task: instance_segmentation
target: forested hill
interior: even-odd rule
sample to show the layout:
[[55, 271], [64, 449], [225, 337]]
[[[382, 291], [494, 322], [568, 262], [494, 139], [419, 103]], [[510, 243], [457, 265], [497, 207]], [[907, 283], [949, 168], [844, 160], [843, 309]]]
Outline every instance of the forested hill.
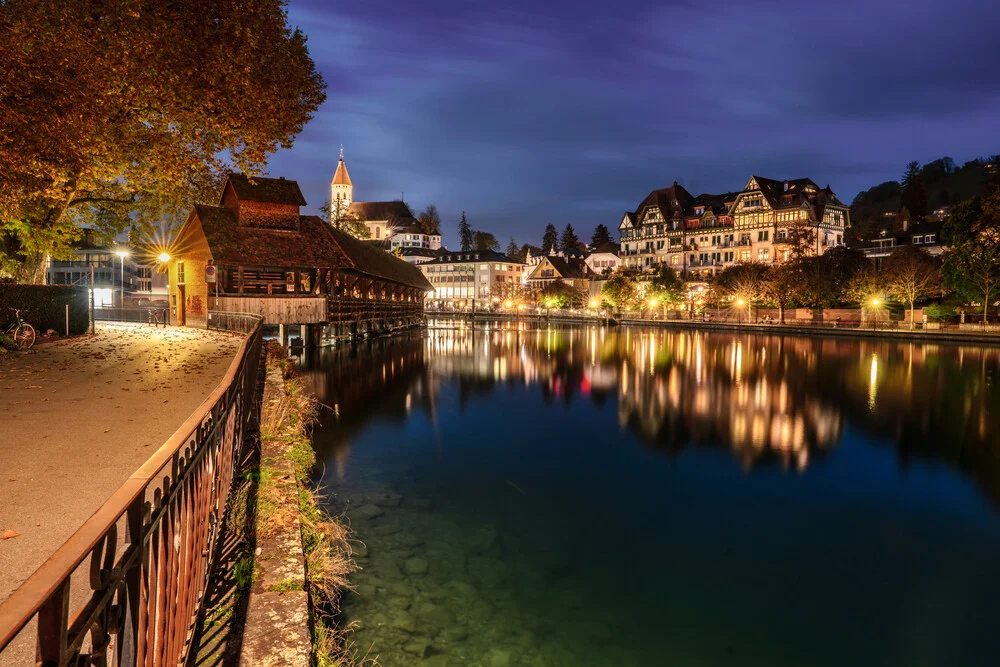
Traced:
[[[991, 172], [1000, 166], [1000, 155], [989, 158], [981, 158], [969, 161], [960, 167], [948, 156], [920, 166], [919, 175], [926, 189], [927, 212], [953, 205], [978, 195], [982, 194]], [[898, 181], [887, 181], [859, 193], [850, 205], [851, 223], [855, 234], [863, 238], [869, 236], [878, 225], [886, 220], [884, 213], [899, 214], [901, 207], [902, 184]]]

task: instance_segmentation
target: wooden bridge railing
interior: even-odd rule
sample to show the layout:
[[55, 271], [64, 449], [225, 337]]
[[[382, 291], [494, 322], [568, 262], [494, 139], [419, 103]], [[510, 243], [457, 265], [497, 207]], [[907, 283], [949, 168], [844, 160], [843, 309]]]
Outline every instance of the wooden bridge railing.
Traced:
[[371, 319], [396, 319], [419, 318], [423, 313], [423, 301], [395, 301], [387, 299], [371, 299], [343, 296], [330, 297], [327, 312], [330, 323], [345, 323]]
[[[177, 666], [184, 663], [212, 563], [213, 545], [219, 531], [236, 464], [257, 427], [261, 399], [257, 388], [261, 359], [262, 319], [256, 316], [230, 317], [233, 327], [248, 333], [224, 379], [200, 407], [134, 475], [0, 606], [0, 663], [5, 650], [33, 619], [37, 619], [37, 664], [46, 666], [107, 665]], [[85, 602], [72, 610], [70, 606], [78, 568], [88, 576], [89, 589], [72, 597]], [[124, 531], [124, 543], [119, 555], [119, 529]], [[80, 566], [89, 559], [88, 570]]]

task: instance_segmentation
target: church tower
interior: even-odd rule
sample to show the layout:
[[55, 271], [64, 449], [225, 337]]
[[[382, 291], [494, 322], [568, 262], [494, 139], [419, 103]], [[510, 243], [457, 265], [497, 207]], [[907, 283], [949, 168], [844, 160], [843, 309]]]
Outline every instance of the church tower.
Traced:
[[341, 147], [340, 152], [340, 156], [337, 168], [331, 184], [331, 214], [337, 217], [335, 213], [339, 208], [341, 215], [344, 213], [353, 201], [353, 186], [344, 161], [343, 148]]

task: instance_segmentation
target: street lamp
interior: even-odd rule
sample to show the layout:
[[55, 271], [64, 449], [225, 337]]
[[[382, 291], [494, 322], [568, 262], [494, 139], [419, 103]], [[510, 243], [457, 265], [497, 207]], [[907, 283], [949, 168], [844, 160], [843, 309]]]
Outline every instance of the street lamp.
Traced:
[[120, 306], [124, 311], [124, 261], [125, 257], [129, 255], [129, 251], [121, 249], [114, 253], [120, 258], [121, 262], [121, 291]]
[[166, 263], [170, 261], [171, 257], [167, 252], [161, 252], [158, 256], [157, 258], [160, 263]]
[[744, 304], [744, 303], [743, 299], [738, 299], [736, 303], [740, 310], [741, 312], [742, 307]]
[[877, 314], [880, 301], [877, 297], [872, 299], [873, 310], [872, 319], [873, 331], [877, 331]]

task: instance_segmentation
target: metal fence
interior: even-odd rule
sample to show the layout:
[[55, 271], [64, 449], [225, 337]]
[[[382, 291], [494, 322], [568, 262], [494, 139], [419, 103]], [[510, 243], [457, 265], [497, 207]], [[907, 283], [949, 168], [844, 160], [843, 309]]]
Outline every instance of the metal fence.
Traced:
[[236, 313], [216, 311], [210, 311], [208, 315], [207, 328], [213, 330], [220, 330], [250, 334], [262, 319], [260, 315], [241, 313]]
[[[43, 665], [161, 665], [175, 667], [185, 661], [192, 629], [199, 611], [236, 463], [256, 433], [260, 406], [258, 379], [262, 361], [262, 319], [242, 316], [237, 332], [254, 322], [222, 383], [149, 460], [29, 578], [0, 607], [0, 655], [33, 619], [37, 619], [37, 663]], [[86, 575], [89, 590], [77, 591], [81, 574]], [[85, 600], [71, 610], [71, 598]]]
[[167, 326], [169, 322], [169, 309], [165, 306], [131, 306], [127, 307], [94, 307], [93, 312], [94, 321], [105, 321], [149, 324], [155, 326]]

